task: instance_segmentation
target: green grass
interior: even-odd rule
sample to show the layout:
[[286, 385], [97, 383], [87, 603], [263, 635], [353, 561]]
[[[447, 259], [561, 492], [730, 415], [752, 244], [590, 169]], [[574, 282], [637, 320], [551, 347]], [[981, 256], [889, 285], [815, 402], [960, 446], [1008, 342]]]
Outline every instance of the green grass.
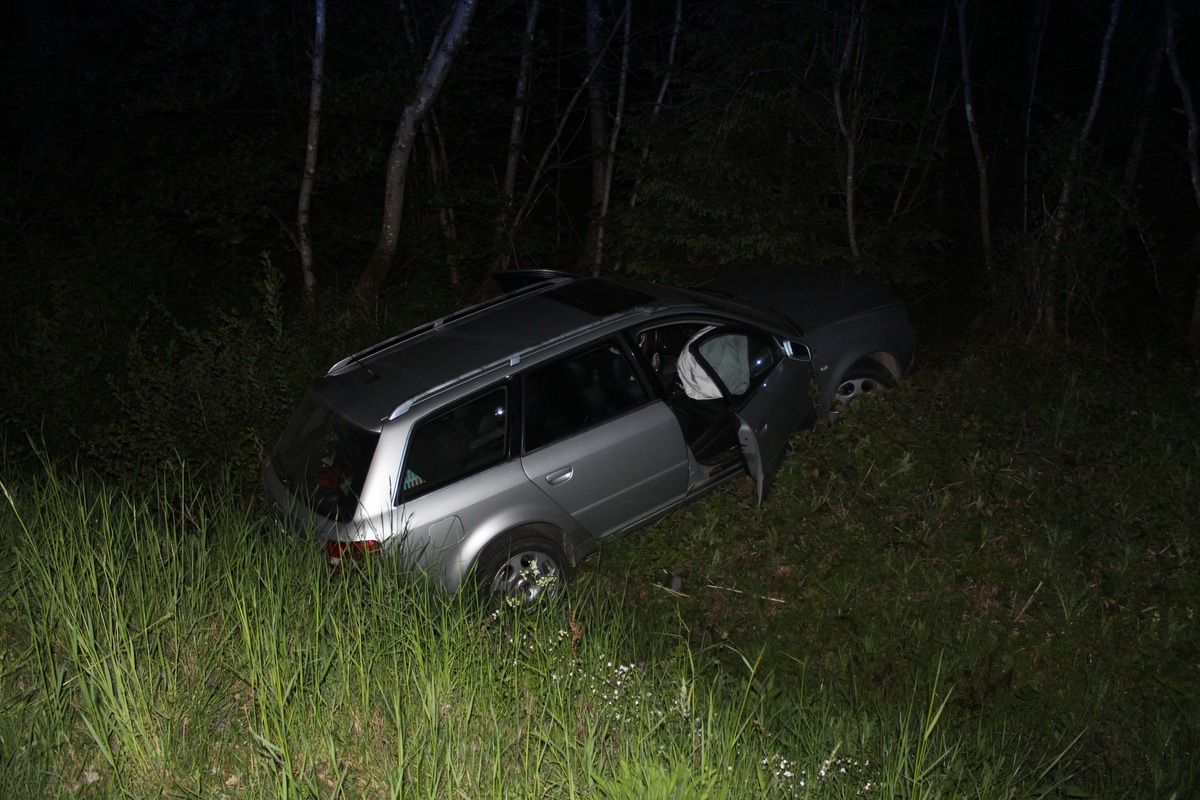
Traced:
[[[331, 573], [316, 552], [271, 532], [257, 504], [175, 472], [146, 487], [118, 489], [58, 468], [5, 476], [0, 544], [0, 796], [545, 798], [1186, 797], [1195, 794], [1200, 648], [1194, 611], [1199, 590], [1194, 516], [1200, 436], [1195, 378], [1181, 372], [1121, 369], [1120, 391], [1087, 363], [1020, 353], [1008, 360], [960, 362], [933, 369], [883, 402], [857, 406], [836, 429], [800, 435], [768, 503], [757, 509], [747, 482], [736, 483], [649, 529], [612, 540], [584, 568], [563, 606], [532, 615], [491, 615], [381, 561], [355, 573]], [[1129, 402], [1154, 385], [1154, 406]]]

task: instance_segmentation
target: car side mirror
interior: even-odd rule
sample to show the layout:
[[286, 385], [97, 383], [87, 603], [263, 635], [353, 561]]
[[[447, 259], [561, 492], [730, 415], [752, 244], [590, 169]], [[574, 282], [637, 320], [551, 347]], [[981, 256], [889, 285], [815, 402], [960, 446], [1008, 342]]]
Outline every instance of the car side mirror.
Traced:
[[782, 347], [786, 355], [791, 359], [803, 362], [811, 362], [812, 358], [811, 351], [807, 345], [789, 340], [782, 340]]

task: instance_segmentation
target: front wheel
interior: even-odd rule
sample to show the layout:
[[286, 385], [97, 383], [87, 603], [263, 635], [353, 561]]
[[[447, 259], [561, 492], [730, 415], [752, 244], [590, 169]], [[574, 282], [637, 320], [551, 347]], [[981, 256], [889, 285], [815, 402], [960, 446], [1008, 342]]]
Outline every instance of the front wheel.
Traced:
[[537, 604], [551, 600], [560, 595], [569, 576], [569, 566], [561, 547], [553, 540], [545, 536], [532, 534], [518, 535], [503, 538], [487, 547], [480, 558], [478, 575], [481, 597], [485, 603], [520, 608], [531, 608]]
[[891, 372], [877, 362], [864, 358], [850, 367], [841, 379], [832, 397], [828, 415], [830, 423], [836, 421], [839, 413], [852, 403], [861, 398], [877, 391], [896, 388], [898, 384]]

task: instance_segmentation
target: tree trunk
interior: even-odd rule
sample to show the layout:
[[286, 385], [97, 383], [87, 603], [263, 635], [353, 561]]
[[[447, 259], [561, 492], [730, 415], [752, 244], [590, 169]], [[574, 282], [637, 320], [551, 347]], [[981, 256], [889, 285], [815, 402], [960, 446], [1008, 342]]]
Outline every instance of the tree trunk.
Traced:
[[[650, 119], [652, 123], [657, 119], [663, 106], [674, 69], [676, 50], [682, 26], [682, 0], [676, 0], [674, 22], [669, 46], [665, 72], [650, 115]], [[640, 175], [635, 182], [630, 198], [630, 208], [636, 207], [638, 192], [641, 182]], [[650, 145], [648, 141], [643, 147], [639, 164], [639, 170], [648, 160], [650, 149]]]
[[515, 230], [520, 228], [532, 210], [542, 190], [542, 185], [551, 155], [558, 146], [571, 119], [571, 115], [586, 91], [597, 78], [600, 62], [596, 61], [591, 66], [582, 83], [576, 90], [559, 116], [559, 120], [554, 133], [544, 149], [528, 183], [520, 204], [512, 215], [511, 229]]
[[580, 258], [580, 267], [589, 269], [594, 265], [599, 244], [600, 217], [603, 200], [603, 190], [606, 167], [608, 128], [607, 108], [604, 99], [602, 82], [599, 78], [599, 66], [606, 48], [602, 47], [602, 19], [599, 0], [586, 0], [586, 43], [589, 56], [590, 72], [594, 78], [588, 83], [590, 145], [591, 155], [591, 206], [586, 234]]
[[970, 43], [967, 28], [967, 11], [970, 0], [956, 0], [956, 12], [961, 61], [961, 74], [963, 86], [964, 107], [968, 130], [977, 166], [979, 186], [979, 201], [980, 231], [984, 271], [990, 271], [992, 259], [992, 239], [990, 225], [990, 195], [987, 162], [982, 146], [976, 116], [970, 69]]
[[522, 50], [509, 135], [505, 174], [502, 189], [502, 206], [497, 215], [494, 238], [496, 255], [492, 266], [493, 270], [507, 269], [511, 262], [509, 255], [510, 247], [510, 230], [516, 187], [516, 179], [525, 132], [534, 54], [536, 29], [540, 10], [540, 0], [531, 0], [527, 10], [526, 25], [522, 42]]
[[305, 163], [299, 195], [297, 211], [297, 244], [300, 256], [303, 279], [303, 299], [310, 310], [317, 311], [317, 283], [313, 267], [313, 258], [310, 223], [310, 209], [317, 161], [325, 48], [326, 8], [325, 0], [315, 0], [315, 30], [312, 55], [312, 73]]
[[456, 0], [447, 15], [440, 32], [432, 44], [413, 99], [405, 106], [396, 130], [387, 165], [383, 218], [379, 241], [358, 282], [356, 292], [361, 301], [368, 303], [376, 299], [391, 269], [395, 257], [403, 208], [404, 190], [411, 152], [421, 123], [441, 89], [452, 65], [465, 40], [478, 0]]
[[[1139, 112], [1134, 137], [1126, 163], [1122, 185], [1123, 194], [1127, 201], [1134, 197], [1147, 135], [1153, 112], [1153, 106], [1161, 76], [1162, 66], [1166, 51], [1168, 37], [1165, 19], [1160, 34], [1163, 45], [1155, 47], [1147, 73], [1143, 90], [1139, 99]], [[1164, 17], [1169, 13], [1169, 8]]]
[[[459, 284], [456, 216], [453, 208], [447, 201], [449, 178], [449, 161], [446, 150], [444, 137], [435, 112], [431, 110], [422, 121], [420, 129], [427, 144], [428, 165], [438, 211], [438, 220], [445, 240], [447, 265], [452, 285]], [[414, 71], [420, 66], [415, 56], [422, 48], [412, 14], [403, 14], [402, 18], [406, 40], [412, 57]], [[407, 7], [402, 3], [402, 11]]]
[[858, 127], [858, 112], [856, 99], [846, 97], [846, 79], [851, 70], [851, 63], [858, 48], [856, 40], [860, 39], [860, 27], [866, 23], [862, 20], [869, 0], [857, 0], [851, 5], [848, 33], [835, 76], [833, 99], [836, 121], [846, 149], [846, 157], [844, 179], [846, 221], [849, 248], [855, 261], [860, 261], [862, 254], [857, 235], [856, 186]]
[[1078, 173], [1080, 163], [1100, 106], [1110, 60], [1111, 49], [1122, 0], [1111, 0], [1110, 17], [1102, 45], [1095, 84], [1089, 110], [1078, 136], [1072, 145], [1064, 173], [1059, 199], [1051, 221], [1051, 241], [1046, 273], [1042, 277], [1040, 286], [1041, 320], [1047, 335], [1057, 336], [1061, 333], [1064, 325], [1069, 325], [1069, 319], [1059, 320], [1058, 296], [1060, 289], [1058, 271], [1062, 239], [1065, 235], [1075, 179]]
[[[918, 154], [936, 151], [941, 140], [945, 127], [946, 110], [937, 106], [942, 60], [947, 47], [949, 24], [949, 5], [944, 5], [943, 14], [938, 43], [934, 58], [925, 106], [919, 124], [912, 151]], [[908, 188], [915, 166], [906, 167], [894, 199], [889, 221], [894, 221], [902, 215], [911, 212], [925, 185], [932, 159], [925, 159], [925, 164], [910, 193]], [[926, 144], [926, 136], [929, 127], [933, 128], [932, 141]]]
[[608, 143], [599, 214], [597, 224], [595, 248], [591, 266], [591, 274], [599, 275], [603, 260], [605, 241], [606, 226], [611, 197], [612, 183], [615, 167], [618, 138], [622, 124], [628, 78], [631, 35], [632, 0], [626, 0], [624, 12], [623, 44], [617, 101], [611, 135]]
[[438, 209], [438, 218], [445, 242], [447, 267], [450, 275], [451, 284], [457, 286], [460, 279], [458, 267], [460, 257], [458, 243], [456, 214], [453, 206], [448, 199], [450, 178], [449, 173], [449, 160], [441, 127], [438, 122], [436, 113], [431, 112], [422, 123], [422, 133], [428, 144], [428, 161]]
[[[1188, 124], [1187, 145], [1187, 158], [1195, 200], [1200, 210], [1200, 154], [1197, 149], [1200, 145], [1200, 120], [1192, 97], [1191, 88], [1180, 66], [1177, 53], [1177, 10], [1174, 0], [1168, 0], [1166, 11], [1167, 39], [1166, 54], [1174, 80], [1181, 93], [1184, 113]], [[1200, 351], [1200, 266], [1197, 267], [1196, 286], [1188, 332], [1188, 343]]]
[[1032, 124], [1036, 93], [1037, 82], [1040, 70], [1040, 60], [1044, 41], [1049, 0], [1036, 0], [1034, 11], [1028, 67], [1029, 77], [1029, 91], [1024, 112], [1024, 149], [1022, 161], [1022, 231], [1028, 235], [1031, 212], [1030, 207], [1031, 180]]

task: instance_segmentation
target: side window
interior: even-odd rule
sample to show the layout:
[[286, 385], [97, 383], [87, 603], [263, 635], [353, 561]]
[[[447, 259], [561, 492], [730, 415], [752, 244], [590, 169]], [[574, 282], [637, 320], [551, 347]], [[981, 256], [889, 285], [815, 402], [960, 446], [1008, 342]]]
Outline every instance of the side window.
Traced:
[[406, 453], [398, 495], [398, 502], [440, 487], [502, 462], [507, 457], [508, 427], [508, 387], [501, 387], [473, 398], [418, 423], [410, 437]]
[[616, 416], [649, 400], [648, 393], [633, 371], [625, 354], [616, 343], [606, 343], [600, 347], [532, 371], [525, 381], [525, 448], [530, 450], [540, 447]]

